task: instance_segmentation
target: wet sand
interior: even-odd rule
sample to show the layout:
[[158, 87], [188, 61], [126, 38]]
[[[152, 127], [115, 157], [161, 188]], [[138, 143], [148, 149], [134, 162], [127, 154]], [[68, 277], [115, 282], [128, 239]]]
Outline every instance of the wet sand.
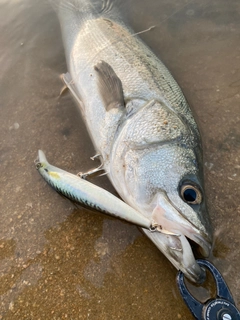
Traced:
[[[0, 1], [0, 62], [1, 66], [0, 79], [0, 174], [1, 178], [0, 201], [0, 319], [91, 319], [95, 320], [108, 319], [191, 319], [191, 314], [182, 301], [175, 282], [177, 272], [171, 264], [137, 228], [126, 223], [77, 207], [53, 191], [42, 179], [35, 169], [33, 162], [39, 148], [44, 150], [50, 162], [70, 172], [85, 171], [96, 165], [90, 158], [95, 152], [70, 94], [58, 97], [62, 86], [60, 75], [67, 71], [59, 26], [55, 13], [46, 2], [18, 1]], [[154, 25], [155, 29], [141, 35], [144, 40], [168, 67], [182, 88], [195, 114], [201, 130], [204, 149], [205, 187], [215, 235], [215, 246], [210, 259], [224, 275], [238, 307], [240, 307], [240, 236], [239, 232], [240, 218], [240, 27], [240, 3], [236, 0], [227, 2], [222, 0], [215, 1], [205, 0], [200, 3], [180, 1], [142, 1], [132, 0], [125, 4], [118, 4], [121, 11], [136, 32], [146, 29]], [[100, 186], [114, 192], [106, 177], [93, 180]], [[201, 293], [207, 294], [205, 290], [200, 288]]]

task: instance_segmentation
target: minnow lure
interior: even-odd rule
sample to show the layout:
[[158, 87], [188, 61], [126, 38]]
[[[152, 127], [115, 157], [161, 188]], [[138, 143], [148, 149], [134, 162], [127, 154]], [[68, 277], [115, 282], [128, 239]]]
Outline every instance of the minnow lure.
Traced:
[[37, 169], [46, 182], [52, 186], [57, 192], [79, 204], [83, 205], [87, 207], [129, 222], [143, 228], [153, 231], [155, 228], [151, 226], [151, 221], [147, 218], [109, 192], [97, 186], [90, 182], [83, 179], [76, 175], [72, 174], [50, 164], [49, 164], [43, 151], [39, 150], [38, 153], [38, 158], [35, 162]]

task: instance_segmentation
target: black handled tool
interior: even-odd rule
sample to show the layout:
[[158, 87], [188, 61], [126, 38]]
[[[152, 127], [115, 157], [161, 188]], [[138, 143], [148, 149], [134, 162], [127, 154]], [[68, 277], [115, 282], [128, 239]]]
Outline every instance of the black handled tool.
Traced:
[[181, 294], [186, 304], [189, 308], [195, 319], [202, 320], [240, 320], [240, 312], [236, 307], [232, 296], [228, 287], [219, 271], [209, 262], [205, 260], [197, 260], [198, 264], [202, 267], [206, 267], [210, 271], [213, 276], [215, 280], [217, 290], [217, 294], [215, 299], [210, 299], [203, 303], [200, 302], [193, 297], [188, 290], [184, 282], [184, 276], [182, 272], [179, 272], [177, 278], [177, 283]]

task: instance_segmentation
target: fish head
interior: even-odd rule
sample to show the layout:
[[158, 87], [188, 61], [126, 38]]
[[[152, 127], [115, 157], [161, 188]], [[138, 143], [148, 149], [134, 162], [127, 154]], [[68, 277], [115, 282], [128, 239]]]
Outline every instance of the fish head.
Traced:
[[[144, 215], [150, 218], [152, 225], [158, 232], [152, 233], [146, 230], [147, 235], [173, 264], [177, 269], [182, 271], [189, 279], [195, 282], [200, 282], [204, 273], [197, 263], [191, 245], [193, 241], [199, 248], [201, 253], [205, 258], [209, 255], [212, 245], [212, 234], [211, 225], [206, 205], [206, 199], [204, 190], [201, 146], [197, 132], [190, 128], [174, 113], [158, 105], [152, 105], [150, 110], [144, 109], [144, 115], [133, 117], [128, 127], [123, 128], [119, 141], [118, 150], [116, 150], [114, 160], [117, 165], [115, 170], [116, 176], [115, 181], [118, 181], [117, 190], [121, 190], [120, 194], [124, 200]], [[148, 119], [148, 124], [141, 128], [141, 121]], [[163, 119], [167, 119], [168, 126], [164, 126]], [[155, 106], [158, 108], [154, 114]], [[161, 113], [159, 118], [159, 108]], [[173, 129], [176, 125], [177, 130]], [[121, 172], [120, 167], [124, 168]]]
[[[196, 162], [196, 157], [193, 150], [186, 150], [184, 147], [172, 145], [159, 148], [159, 150], [151, 150], [146, 153], [148, 166], [143, 173], [146, 179], [147, 183], [143, 183], [144, 178], [139, 185], [138, 204], [138, 210], [151, 219], [152, 226], [156, 228], [158, 232], [153, 235], [149, 235], [150, 239], [153, 238], [155, 243], [173, 264], [177, 269], [182, 271], [189, 279], [195, 282], [201, 282], [204, 273], [197, 263], [190, 242], [196, 244], [202, 256], [208, 257], [211, 251], [212, 235], [211, 225], [206, 205], [205, 195], [201, 173]], [[153, 174], [152, 169], [156, 159], [156, 155], [160, 156], [158, 162], [159, 169], [158, 173]], [[164, 165], [163, 160], [166, 156], [168, 154], [168, 166]], [[138, 160], [142, 163], [144, 156]], [[136, 176], [141, 175], [139, 171]], [[162, 179], [163, 175], [167, 178]], [[139, 169], [141, 172], [141, 164]]]
[[198, 247], [200, 254], [204, 257], [208, 257], [210, 253], [212, 244], [212, 233], [210, 221], [203, 196], [203, 191], [195, 181], [187, 179], [184, 183], [180, 182], [178, 189], [169, 193], [163, 192], [157, 192], [152, 203], [151, 225], [156, 228], [158, 232], [153, 235], [154, 242], [177, 269], [182, 271], [189, 280], [200, 283], [204, 280], [204, 272], [197, 263], [193, 251], [191, 244], [195, 244], [194, 248]]

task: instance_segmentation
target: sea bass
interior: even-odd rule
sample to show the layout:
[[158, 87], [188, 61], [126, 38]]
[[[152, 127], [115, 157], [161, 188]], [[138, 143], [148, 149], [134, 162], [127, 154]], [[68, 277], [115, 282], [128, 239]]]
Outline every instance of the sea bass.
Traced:
[[202, 277], [202, 270], [196, 262], [188, 239], [199, 245], [204, 256], [208, 256], [211, 249], [212, 237], [210, 222], [206, 206], [203, 182], [201, 141], [198, 129], [188, 104], [180, 88], [166, 67], [129, 27], [125, 25], [111, 3], [98, 0], [50, 0], [58, 15], [61, 27], [68, 69], [63, 78], [76, 100], [97, 153], [102, 161], [102, 166], [119, 195], [129, 206], [151, 220], [152, 224], [156, 226], [159, 232], [151, 232], [143, 228], [145, 233], [173, 264], [176, 268], [181, 270], [190, 280], [199, 281]]

